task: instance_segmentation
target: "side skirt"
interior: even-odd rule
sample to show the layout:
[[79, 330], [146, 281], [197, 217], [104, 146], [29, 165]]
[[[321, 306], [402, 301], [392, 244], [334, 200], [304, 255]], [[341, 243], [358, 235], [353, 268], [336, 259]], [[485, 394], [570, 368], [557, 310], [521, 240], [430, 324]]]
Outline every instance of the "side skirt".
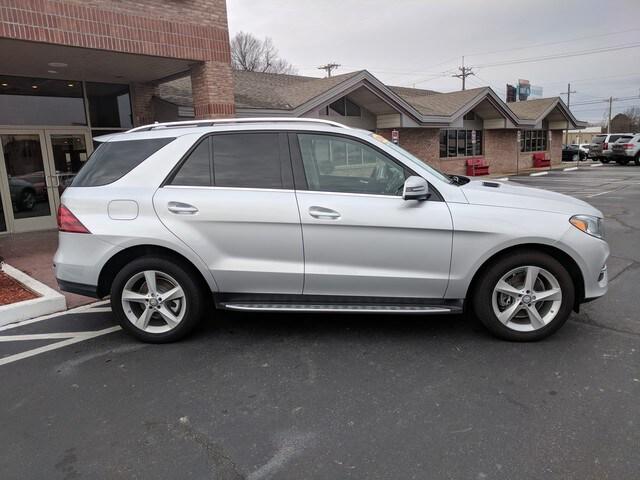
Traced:
[[239, 311], [268, 312], [297, 312], [332, 313], [421, 314], [452, 314], [463, 313], [463, 300], [381, 297], [366, 297], [303, 295], [255, 294], [227, 293], [214, 295], [216, 306], [222, 309]]

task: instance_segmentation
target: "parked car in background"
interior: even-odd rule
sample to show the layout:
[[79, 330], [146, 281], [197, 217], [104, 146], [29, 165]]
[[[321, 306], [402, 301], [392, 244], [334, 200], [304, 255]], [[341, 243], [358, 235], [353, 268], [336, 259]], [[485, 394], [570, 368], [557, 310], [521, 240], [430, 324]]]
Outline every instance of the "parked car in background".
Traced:
[[580, 156], [580, 160], [585, 160], [590, 157], [589, 156], [590, 144], [586, 143], [582, 143], [584, 144], [571, 144], [570, 146], [574, 147], [580, 150], [581, 154]]
[[577, 162], [581, 160], [586, 160], [586, 154], [579, 149], [578, 145], [563, 145], [562, 152], [562, 162]]
[[26, 211], [34, 209], [37, 199], [37, 194], [34, 185], [23, 179], [15, 177], [9, 177], [9, 185], [12, 204], [16, 211]]
[[636, 165], [640, 166], [640, 134], [638, 134], [629, 139], [620, 140], [612, 145], [613, 158], [619, 165], [627, 165], [632, 159]]
[[606, 294], [608, 282], [606, 262], [610, 251], [604, 237], [602, 213], [584, 201], [551, 191], [443, 174], [385, 138], [371, 132], [321, 120], [264, 118], [196, 121], [149, 125], [106, 137], [64, 193], [58, 215], [59, 245], [53, 263], [61, 290], [102, 297], [110, 295], [113, 312], [125, 330], [143, 341], [160, 343], [176, 340], [190, 332], [205, 315], [213, 315], [213, 307], [242, 312], [440, 314], [473, 311], [489, 330], [501, 338], [518, 341], [539, 340], [558, 330], [580, 304]]
[[602, 134], [594, 136], [589, 150], [591, 158], [598, 160], [604, 164], [609, 163], [612, 159], [613, 153], [612, 144], [620, 140], [627, 140], [633, 137], [634, 133], [616, 133], [614, 134]]

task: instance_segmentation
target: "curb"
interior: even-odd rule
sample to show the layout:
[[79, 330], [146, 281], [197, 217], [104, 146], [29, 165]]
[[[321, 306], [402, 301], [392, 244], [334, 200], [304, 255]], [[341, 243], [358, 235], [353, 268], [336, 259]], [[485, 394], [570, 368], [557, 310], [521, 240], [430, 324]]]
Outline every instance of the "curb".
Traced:
[[32, 278], [24, 273], [5, 263], [1, 265], [1, 270], [6, 274], [19, 282], [29, 289], [40, 295], [38, 298], [27, 300], [6, 305], [0, 306], [0, 326], [18, 322], [40, 316], [61, 311], [66, 310], [66, 300], [64, 296], [51, 288]]

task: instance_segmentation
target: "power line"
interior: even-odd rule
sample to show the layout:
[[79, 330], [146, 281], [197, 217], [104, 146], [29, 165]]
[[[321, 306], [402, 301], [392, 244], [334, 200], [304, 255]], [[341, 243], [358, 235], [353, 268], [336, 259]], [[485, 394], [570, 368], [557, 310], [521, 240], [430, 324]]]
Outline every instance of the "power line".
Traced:
[[485, 68], [518, 64], [550, 60], [595, 54], [640, 47], [640, 43], [635, 43], [631, 44], [628, 44], [584, 50], [536, 57], [531, 57], [518, 59], [514, 59], [506, 61], [476, 65], [477, 68]]
[[481, 56], [507, 52], [512, 51], [535, 48], [542, 46], [546, 46], [573, 42], [588, 39], [598, 38], [622, 34], [631, 32], [640, 31], [640, 27], [631, 29], [620, 31], [595, 35], [591, 35], [567, 40], [548, 42], [546, 42], [519, 47], [504, 49], [488, 52], [466, 54], [467, 57], [472, 56]]

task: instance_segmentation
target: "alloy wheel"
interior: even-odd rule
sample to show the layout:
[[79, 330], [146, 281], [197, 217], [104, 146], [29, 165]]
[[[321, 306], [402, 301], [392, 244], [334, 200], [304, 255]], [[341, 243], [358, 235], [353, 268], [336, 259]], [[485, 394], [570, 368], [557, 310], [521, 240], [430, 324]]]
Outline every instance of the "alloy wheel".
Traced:
[[499, 321], [507, 327], [513, 330], [523, 332], [538, 330], [546, 326], [556, 318], [562, 303], [562, 290], [558, 281], [555, 276], [545, 269], [535, 266], [522, 266], [511, 270], [501, 277], [493, 289], [492, 298], [493, 311]]
[[174, 278], [164, 272], [152, 270], [145, 270], [134, 275], [127, 281], [122, 292], [121, 301], [124, 312], [127, 318], [135, 327], [148, 333], [165, 333], [177, 327], [185, 316], [187, 304], [184, 290]]

